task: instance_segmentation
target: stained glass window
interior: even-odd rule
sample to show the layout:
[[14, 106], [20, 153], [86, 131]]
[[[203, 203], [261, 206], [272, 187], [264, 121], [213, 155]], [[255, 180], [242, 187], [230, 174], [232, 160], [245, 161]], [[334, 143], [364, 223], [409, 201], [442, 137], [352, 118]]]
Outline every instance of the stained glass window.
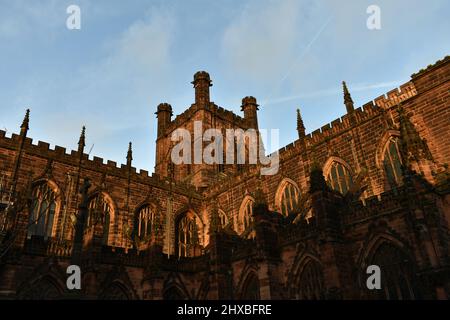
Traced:
[[29, 220], [28, 236], [36, 235], [48, 237], [52, 237], [52, 232], [54, 220], [56, 205], [55, 194], [48, 184], [44, 183], [34, 188], [32, 195], [32, 208]]
[[402, 165], [399, 151], [398, 142], [398, 138], [391, 138], [389, 141], [384, 154], [384, 159], [383, 163], [388, 180], [390, 183], [399, 184], [401, 183], [402, 175]]
[[101, 223], [103, 226], [103, 244], [108, 244], [109, 231], [110, 225], [110, 216], [112, 211], [112, 207], [103, 194], [98, 194], [90, 200], [89, 207], [89, 214], [87, 222], [87, 227], [93, 226], [98, 223]]
[[248, 198], [244, 206], [242, 216], [243, 222], [242, 220], [243, 225], [243, 229], [244, 231], [248, 229], [250, 226], [253, 220], [253, 201], [249, 199]]
[[196, 223], [196, 217], [192, 214], [188, 213], [183, 216], [179, 221], [177, 225], [178, 245], [178, 253], [180, 257], [188, 257], [194, 255], [195, 247], [199, 244], [198, 237], [198, 231]]
[[155, 226], [156, 210], [151, 206], [145, 206], [139, 211], [137, 224], [137, 228], [138, 236], [142, 239], [147, 237], [151, 235], [155, 230], [156, 224]]
[[327, 182], [330, 188], [343, 194], [346, 194], [349, 190], [353, 183], [351, 175], [348, 169], [340, 162], [334, 161], [331, 165], [330, 171], [327, 176]]
[[290, 184], [289, 182], [285, 184], [283, 191], [281, 195], [280, 204], [281, 211], [283, 215], [287, 216], [292, 213], [295, 209], [298, 203], [299, 193], [299, 191], [297, 187], [291, 183]]

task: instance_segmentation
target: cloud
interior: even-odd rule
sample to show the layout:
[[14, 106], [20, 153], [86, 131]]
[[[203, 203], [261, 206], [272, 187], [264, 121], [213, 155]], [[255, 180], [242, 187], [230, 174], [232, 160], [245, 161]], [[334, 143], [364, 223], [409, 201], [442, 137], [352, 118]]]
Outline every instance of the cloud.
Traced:
[[169, 63], [170, 57], [170, 47], [172, 43], [172, 34], [174, 22], [168, 12], [157, 12], [153, 11], [151, 15], [142, 20], [136, 22], [127, 29], [121, 36], [118, 41], [113, 42], [113, 53], [107, 60], [105, 66], [106, 68], [114, 67], [114, 72], [129, 72], [145, 74], [153, 74], [163, 71]]
[[[128, 141], [132, 140], [135, 144], [134, 164], [138, 167], [149, 168], [153, 160], [153, 149], [151, 145], [156, 139], [152, 125], [157, 102], [169, 95], [171, 82], [173, 34], [175, 22], [169, 11], [152, 8], [145, 17], [133, 23], [117, 37], [110, 41], [103, 44], [103, 52], [106, 53], [101, 60], [85, 67], [78, 73], [78, 77], [71, 85], [71, 101], [66, 104], [67, 109], [60, 113], [59, 117], [65, 118], [69, 113], [87, 126], [89, 141], [96, 144], [94, 153], [109, 159], [121, 162]], [[145, 136], [145, 142], [141, 141]]]
[[[128, 141], [136, 142], [145, 136], [145, 147], [139, 148], [139, 144], [135, 144], [135, 165], [148, 168], [153, 159], [152, 154], [154, 147], [150, 146], [155, 139], [152, 125], [155, 120], [154, 113], [158, 102], [169, 96], [171, 82], [173, 34], [175, 21], [170, 11], [152, 7], [141, 15], [140, 19], [132, 21], [127, 27], [117, 29], [104, 38], [97, 38], [102, 42], [93, 43], [87, 59], [69, 60], [74, 57], [70, 54], [66, 62], [62, 56], [61, 68], [50, 63], [41, 75], [37, 73], [38, 68], [22, 73], [20, 85], [13, 89], [16, 93], [12, 95], [12, 105], [17, 106], [17, 118], [23, 117], [24, 108], [30, 106], [32, 114], [32, 122], [30, 134], [36, 139], [68, 147], [75, 146], [82, 125], [87, 125], [87, 140], [89, 147], [95, 142], [94, 154], [121, 163]], [[84, 46], [91, 44], [89, 24], [82, 25], [82, 30], [76, 34], [67, 33], [63, 44], [72, 41], [71, 46], [80, 50], [90, 50]], [[5, 124], [10, 129], [15, 125]], [[14, 39], [24, 39], [18, 36]], [[36, 58], [36, 64], [41, 62]]]
[[0, 39], [4, 39], [9, 41], [21, 39], [24, 37], [36, 36], [43, 37], [51, 37], [57, 29], [56, 26], [60, 25], [59, 31], [63, 30], [66, 14], [63, 6], [55, 0], [47, 1], [31, 1], [17, 0], [6, 5], [2, 3], [2, 9], [0, 12]]
[[299, 1], [289, 0], [281, 1], [268, 1], [254, 2], [247, 6], [239, 16], [228, 25], [224, 31], [221, 46], [221, 51], [223, 59], [228, 66], [231, 67], [232, 73], [242, 74], [252, 79], [269, 79], [273, 77], [280, 77], [285, 71], [289, 62], [293, 59], [294, 48], [298, 31], [297, 27], [300, 16], [300, 5]]
[[[80, 110], [86, 111], [90, 119], [94, 119], [95, 124], [103, 123], [107, 126], [98, 131], [105, 135], [110, 134], [112, 130], [120, 130], [138, 125], [142, 120], [135, 112], [140, 112], [153, 98], [152, 94], [164, 92], [171, 68], [171, 56], [170, 51], [172, 43], [173, 20], [168, 12], [153, 10], [151, 14], [131, 25], [116, 38], [103, 45], [104, 56], [99, 60], [80, 69], [69, 86], [71, 92], [66, 109], [73, 109], [78, 116]], [[68, 116], [66, 110], [60, 116]]]
[[[392, 64], [407, 65], [411, 61], [417, 65], [417, 56], [422, 56], [427, 48], [417, 48], [415, 34], [408, 33], [419, 24], [424, 33], [430, 32], [430, 19], [444, 9], [445, 0], [437, 0], [430, 4], [415, 0], [405, 0], [393, 1], [380, 0], [376, 3], [381, 9], [382, 30], [376, 31], [367, 30], [366, 21], [369, 16], [365, 9], [374, 2], [367, 0], [358, 0], [340, 1], [332, 0], [317, 2], [305, 0], [284, 0], [280, 1], [251, 1], [237, 17], [232, 19], [224, 30], [221, 47], [222, 59], [232, 80], [248, 86], [264, 88], [266, 100], [287, 90], [294, 92], [316, 91], [321, 87], [329, 87], [343, 79], [360, 81], [364, 79], [351, 79], [356, 75], [364, 74], [363, 70], [371, 70], [371, 74], [367, 74], [375, 83], [387, 78], [383, 67], [373, 68], [377, 64], [387, 66]], [[402, 48], [415, 48], [400, 61], [392, 61], [396, 56], [391, 50], [402, 50]], [[442, 20], [434, 20], [433, 25], [441, 25], [438, 30], [444, 30], [443, 25], [449, 25]], [[407, 77], [410, 73], [404, 72], [399, 77]], [[432, 43], [429, 36], [423, 40]], [[339, 79], [333, 79], [337, 74]], [[405, 8], [412, 9], [405, 12]]]

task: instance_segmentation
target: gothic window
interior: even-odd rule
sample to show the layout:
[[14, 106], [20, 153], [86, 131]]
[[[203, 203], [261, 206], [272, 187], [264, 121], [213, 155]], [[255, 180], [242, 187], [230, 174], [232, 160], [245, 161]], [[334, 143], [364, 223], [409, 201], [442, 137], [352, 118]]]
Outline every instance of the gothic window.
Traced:
[[48, 277], [45, 277], [37, 282], [31, 284], [18, 293], [19, 298], [25, 300], [53, 300], [60, 299], [62, 296], [61, 291], [57, 283]]
[[52, 232], [54, 220], [56, 205], [56, 196], [54, 192], [47, 183], [43, 183], [34, 188], [32, 195], [32, 204], [31, 213], [29, 219], [28, 237], [35, 235], [48, 237], [52, 237]]
[[177, 225], [178, 249], [178, 255], [181, 257], [187, 257], [195, 255], [195, 251], [199, 244], [197, 224], [196, 223], [196, 218], [194, 214], [188, 212], [180, 219]]
[[241, 298], [243, 300], [259, 300], [260, 298], [260, 294], [259, 283], [258, 279], [255, 274], [251, 273], [252, 274], [248, 275], [243, 287]]
[[390, 183], [397, 184], [401, 184], [402, 172], [402, 165], [399, 150], [398, 142], [398, 138], [391, 137], [385, 149], [383, 163], [387, 178]]
[[137, 235], [142, 239], [149, 237], [152, 233], [156, 231], [156, 211], [154, 207], [149, 205], [147, 205], [139, 210], [138, 216], [137, 219]]
[[254, 201], [251, 199], [247, 199], [244, 204], [242, 208], [242, 212], [241, 214], [242, 220], [243, 232], [248, 229], [251, 225], [253, 220], [253, 205]]
[[103, 194], [99, 193], [90, 200], [89, 205], [89, 213], [87, 221], [87, 226], [90, 227], [95, 225], [100, 222], [103, 226], [103, 244], [107, 245], [108, 243], [109, 232], [110, 224], [110, 218], [112, 211], [112, 207], [108, 200], [107, 200]]
[[337, 161], [333, 161], [330, 167], [329, 172], [327, 176], [327, 182], [330, 188], [343, 194], [346, 194], [352, 185], [353, 182], [350, 171], [341, 163]]
[[281, 192], [279, 196], [278, 195], [279, 207], [283, 215], [287, 216], [292, 213], [295, 209], [298, 203], [299, 196], [299, 192], [298, 188], [294, 184], [290, 182], [286, 182], [281, 187]]
[[130, 298], [125, 287], [120, 284], [115, 282], [108, 287], [101, 296], [100, 295], [101, 300], [130, 300]]
[[311, 260], [306, 263], [303, 269], [299, 279], [298, 286], [298, 299], [305, 300], [318, 300], [322, 298], [323, 282], [323, 275], [322, 270], [318, 262]]
[[411, 268], [412, 263], [408, 257], [400, 250], [393, 245], [385, 243], [380, 246], [376, 251], [372, 259], [372, 265], [376, 265], [380, 267], [381, 273], [381, 290], [373, 290], [372, 294], [374, 299], [401, 300], [405, 300], [417, 298], [413, 289], [413, 280]]
[[225, 213], [221, 210], [219, 210], [219, 216], [220, 224], [221, 228], [224, 228], [228, 223], [228, 219]]

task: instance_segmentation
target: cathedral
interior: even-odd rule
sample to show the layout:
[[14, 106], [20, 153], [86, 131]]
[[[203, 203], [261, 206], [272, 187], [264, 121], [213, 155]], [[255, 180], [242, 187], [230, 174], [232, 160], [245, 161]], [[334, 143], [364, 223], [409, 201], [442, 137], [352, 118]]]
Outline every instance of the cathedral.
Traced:
[[[10, 135], [0, 130], [0, 299], [6, 299], [233, 300], [285, 299], [289, 300], [356, 299], [450, 299], [450, 253], [449, 249], [450, 193], [450, 57], [448, 56], [412, 75], [410, 81], [360, 107], [354, 107], [350, 89], [343, 82], [343, 102], [346, 114], [307, 135], [299, 109], [297, 113], [298, 139], [274, 153], [279, 157], [278, 171], [271, 175], [261, 175], [261, 164], [215, 163], [172, 163], [171, 156], [175, 143], [171, 138], [174, 131], [181, 128], [194, 133], [196, 122], [201, 122], [204, 130], [252, 129], [258, 132], [258, 112], [264, 112], [253, 96], [242, 98], [241, 116], [210, 101], [211, 78], [207, 72], [199, 71], [194, 76], [195, 101], [181, 114], [174, 117], [171, 105], [162, 102], [156, 109], [157, 129], [155, 169], [153, 174], [134, 168], [131, 142], [122, 165], [87, 155], [85, 147], [89, 132], [83, 126], [76, 151], [34, 140], [27, 135], [33, 115], [27, 110], [19, 133]], [[80, 266], [81, 289], [68, 288], [68, 267], [72, 265]], [[380, 285], [374, 288], [369, 285], [370, 270], [374, 265], [380, 269]]]

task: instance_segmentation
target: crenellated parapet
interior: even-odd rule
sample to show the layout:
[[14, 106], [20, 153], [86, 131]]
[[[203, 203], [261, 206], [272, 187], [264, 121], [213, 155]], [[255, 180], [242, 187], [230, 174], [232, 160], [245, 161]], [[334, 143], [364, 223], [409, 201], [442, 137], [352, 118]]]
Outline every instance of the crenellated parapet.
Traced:
[[366, 221], [372, 219], [378, 218], [389, 213], [391, 215], [397, 212], [400, 213], [404, 211], [404, 204], [399, 196], [400, 189], [395, 190], [390, 190], [376, 196], [369, 197], [363, 201], [359, 200], [350, 204], [350, 209], [342, 212], [342, 220], [344, 225], [348, 226]]
[[247, 128], [247, 123], [241, 116], [237, 115], [233, 112], [219, 106], [212, 102], [208, 103], [210, 104], [202, 105], [192, 104], [187, 110], [180, 114], [176, 116], [174, 120], [169, 123], [164, 132], [166, 134], [170, 133], [178, 128], [183, 127], [198, 111], [203, 110], [210, 112], [216, 117], [221, 119], [226, 122], [235, 124], [235, 125], [243, 128]]
[[[281, 160], [288, 158], [297, 154], [302, 151], [303, 145], [308, 149], [318, 145], [328, 140], [331, 140], [342, 135], [350, 130], [371, 120], [381, 115], [382, 110], [377, 105], [371, 102], [363, 105], [363, 106], [356, 109], [350, 114], [346, 114], [340, 118], [337, 119], [306, 135], [301, 139], [299, 139], [281, 148], [277, 151]], [[270, 154], [274, 155], [275, 153]]]
[[386, 94], [378, 97], [374, 100], [375, 105], [386, 110], [403, 102], [417, 95], [417, 90], [413, 82], [407, 82], [399, 87], [390, 91]]
[[[83, 170], [105, 174], [127, 180], [130, 173], [131, 181], [163, 189], [170, 190], [170, 184], [168, 180], [156, 174], [149, 175], [147, 170], [138, 170], [134, 167], [129, 167], [125, 164], [117, 164], [117, 162], [109, 160], [105, 161], [103, 158], [95, 156], [89, 159], [89, 155], [83, 153], [81, 156]], [[80, 154], [74, 150], [69, 151], [65, 148], [57, 145], [52, 148], [49, 143], [41, 141], [34, 143], [32, 138], [26, 137], [23, 145], [25, 153], [29, 155], [38, 157], [71, 166], [75, 169], [78, 165]], [[20, 136], [13, 133], [9, 138], [4, 130], [0, 130], [0, 148], [15, 150], [18, 148], [18, 144], [20, 140]], [[187, 195], [188, 186], [179, 182], [172, 182], [172, 191]]]

